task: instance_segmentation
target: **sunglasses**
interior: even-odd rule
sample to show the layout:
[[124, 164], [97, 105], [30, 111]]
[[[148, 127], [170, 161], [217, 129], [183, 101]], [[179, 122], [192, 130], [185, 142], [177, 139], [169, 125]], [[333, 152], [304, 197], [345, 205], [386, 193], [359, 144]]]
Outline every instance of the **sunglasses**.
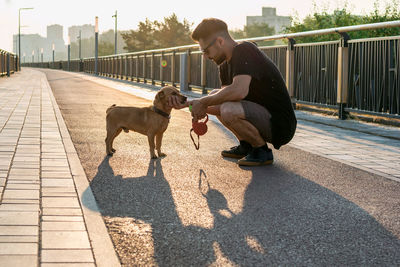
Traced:
[[208, 54], [208, 49], [216, 42], [217, 38], [215, 38], [208, 46], [201, 50], [203, 52], [201, 53]]

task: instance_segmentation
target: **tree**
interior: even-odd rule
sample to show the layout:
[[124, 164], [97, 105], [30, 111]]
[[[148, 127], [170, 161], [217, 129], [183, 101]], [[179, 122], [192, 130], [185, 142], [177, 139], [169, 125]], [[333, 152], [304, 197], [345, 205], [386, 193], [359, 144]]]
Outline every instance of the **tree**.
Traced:
[[175, 13], [170, 16], [164, 18], [163, 22], [153, 21], [153, 22], [146, 18], [145, 22], [139, 22], [138, 29], [123, 33], [122, 36], [125, 41], [126, 46], [123, 48], [130, 52], [147, 50], [152, 49], [164, 48], [185, 45], [193, 43], [190, 37], [191, 31], [191, 26], [194, 25], [185, 19], [180, 23]]
[[[285, 29], [285, 33], [291, 33], [300, 32], [323, 29], [347, 26], [380, 22], [385, 21], [400, 20], [400, 13], [397, 1], [393, 0], [392, 5], [386, 4], [385, 10], [383, 14], [379, 11], [379, 5], [377, 0], [375, 3], [375, 9], [371, 14], [362, 16], [363, 15], [355, 15], [350, 13], [347, 6], [341, 9], [335, 9], [331, 15], [326, 10], [319, 12], [315, 11], [312, 15], [308, 15], [302, 22], [295, 18], [293, 25]], [[351, 39], [355, 39], [384, 36], [400, 34], [400, 30], [397, 26], [396, 28], [358, 31], [348, 33]], [[310, 36], [308, 37], [296, 38], [296, 43], [314, 42], [338, 40], [338, 34], [332, 34], [328, 35]]]
[[167, 47], [171, 47], [183, 45], [187, 45], [193, 43], [193, 41], [190, 36], [191, 36], [191, 28], [193, 24], [184, 19], [183, 22], [179, 22], [177, 17], [174, 12], [171, 16], [165, 17], [163, 22], [154, 21], [155, 29], [154, 36], [158, 42], [158, 46], [162, 48]]
[[123, 33], [122, 36], [124, 40], [126, 45], [124, 48], [130, 52], [147, 50], [155, 48], [155, 40], [153, 35], [154, 33], [154, 23], [150, 21], [150, 20], [146, 18], [145, 22], [139, 22], [138, 29], [137, 31], [131, 30], [127, 33]]
[[[264, 23], [259, 23], [261, 24], [257, 24], [245, 25], [242, 31], [241, 29], [230, 31], [231, 36], [235, 39], [242, 39], [256, 37], [269, 36], [274, 35], [275, 31], [271, 26], [270, 28], [268, 24]], [[270, 45], [274, 44], [274, 41], [263, 41], [261, 42], [257, 42], [258, 45]]]

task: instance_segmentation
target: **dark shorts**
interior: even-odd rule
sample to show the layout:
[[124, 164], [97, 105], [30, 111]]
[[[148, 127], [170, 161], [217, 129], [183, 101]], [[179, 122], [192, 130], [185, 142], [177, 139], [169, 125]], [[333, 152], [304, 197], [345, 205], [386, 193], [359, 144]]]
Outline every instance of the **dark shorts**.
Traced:
[[245, 100], [242, 100], [241, 103], [244, 110], [246, 120], [250, 122], [259, 132], [262, 138], [268, 143], [272, 143], [272, 132], [271, 115], [269, 111], [263, 106], [253, 102]]

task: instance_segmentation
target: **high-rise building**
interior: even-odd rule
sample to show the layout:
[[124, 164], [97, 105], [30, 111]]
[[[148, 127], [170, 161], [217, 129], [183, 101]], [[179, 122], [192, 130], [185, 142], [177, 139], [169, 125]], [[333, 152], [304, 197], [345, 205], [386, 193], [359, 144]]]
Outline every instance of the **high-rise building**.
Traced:
[[71, 42], [77, 42], [79, 34], [80, 34], [79, 32], [81, 31], [81, 37], [83, 39], [89, 39], [95, 36], [94, 35], [95, 28], [94, 26], [89, 24], [84, 24], [86, 25], [73, 26], [69, 27], [68, 30], [68, 34], [70, 37]]
[[281, 33], [285, 26], [286, 27], [291, 25], [291, 20], [289, 16], [277, 16], [276, 13], [276, 8], [266, 7], [262, 7], [262, 16], [246, 16], [246, 25], [263, 24], [267, 24], [275, 30], [275, 33]]

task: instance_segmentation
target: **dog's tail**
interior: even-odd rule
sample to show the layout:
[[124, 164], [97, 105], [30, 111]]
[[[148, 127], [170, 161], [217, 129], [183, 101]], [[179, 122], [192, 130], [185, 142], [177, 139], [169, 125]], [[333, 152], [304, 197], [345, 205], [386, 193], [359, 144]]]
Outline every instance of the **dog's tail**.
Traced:
[[112, 110], [115, 106], [116, 108], [116, 104], [111, 105], [106, 111], [106, 114], [108, 114], [110, 110]]

